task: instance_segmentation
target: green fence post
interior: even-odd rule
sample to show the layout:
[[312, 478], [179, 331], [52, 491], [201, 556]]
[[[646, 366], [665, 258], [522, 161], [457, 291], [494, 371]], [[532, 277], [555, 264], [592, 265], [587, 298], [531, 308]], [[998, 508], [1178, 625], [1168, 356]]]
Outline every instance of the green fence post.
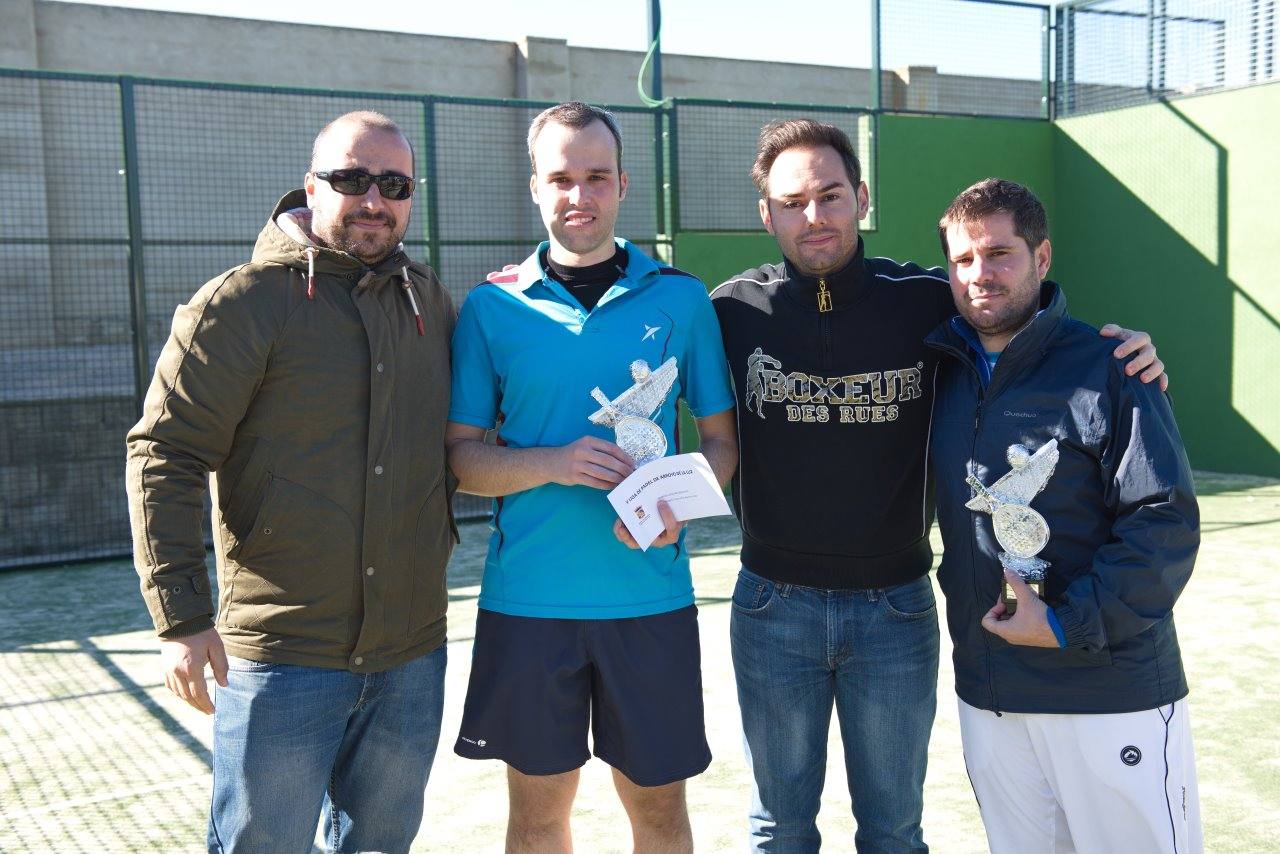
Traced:
[[871, 67], [870, 72], [871, 76], [870, 87], [871, 105], [872, 109], [879, 112], [882, 108], [881, 51], [881, 17], [880, 0], [871, 0], [870, 7]]
[[1042, 12], [1042, 77], [1041, 81], [1042, 101], [1041, 117], [1052, 120], [1053, 116], [1050, 77], [1051, 73], [1050, 57], [1051, 51], [1051, 33], [1052, 33], [1050, 8], [1046, 6]]
[[1156, 82], [1156, 0], [1147, 0], [1147, 95], [1148, 99], [1155, 90]]
[[1069, 7], [1058, 7], [1057, 48], [1058, 75], [1057, 82], [1058, 117], [1071, 114], [1074, 109], [1074, 63], [1073, 10]]
[[665, 198], [668, 209], [667, 218], [673, 243], [681, 228], [679, 192], [679, 152], [677, 108], [676, 102], [672, 101], [666, 111], [666, 123], [665, 146], [667, 162], [666, 171], [667, 181]]
[[655, 183], [655, 233], [659, 238], [672, 236], [667, 232], [667, 219], [665, 207], [666, 191], [666, 176], [664, 152], [664, 109], [660, 106], [653, 108], [653, 132], [654, 136], [652, 154], [654, 161]]
[[137, 146], [134, 82], [128, 75], [118, 78], [120, 93], [123, 149], [125, 168], [130, 306], [134, 366], [135, 400], [137, 410], [140, 414], [150, 379], [150, 356], [148, 343], [144, 256], [141, 217], [139, 156]]
[[425, 182], [423, 227], [426, 244], [427, 263], [435, 270], [437, 276], [442, 278], [439, 225], [438, 220], [437, 155], [438, 147], [435, 120], [435, 99], [429, 96], [422, 98], [424, 142], [426, 149], [423, 158], [423, 166]]

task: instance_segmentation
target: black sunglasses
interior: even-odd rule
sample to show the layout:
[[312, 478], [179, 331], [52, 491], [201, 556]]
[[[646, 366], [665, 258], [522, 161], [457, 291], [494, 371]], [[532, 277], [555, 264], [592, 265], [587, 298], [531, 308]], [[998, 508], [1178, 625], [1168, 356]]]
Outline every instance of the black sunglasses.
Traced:
[[374, 175], [362, 168], [313, 172], [314, 176], [329, 183], [334, 190], [342, 195], [357, 196], [364, 195], [372, 184], [376, 184], [383, 198], [397, 201], [409, 199], [414, 191], [414, 177], [392, 173]]

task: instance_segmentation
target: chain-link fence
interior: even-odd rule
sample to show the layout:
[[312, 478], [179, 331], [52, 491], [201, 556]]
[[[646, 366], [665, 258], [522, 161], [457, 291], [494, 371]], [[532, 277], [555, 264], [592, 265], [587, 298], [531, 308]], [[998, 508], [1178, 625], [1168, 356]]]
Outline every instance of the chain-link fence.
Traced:
[[1057, 114], [1063, 116], [1135, 105], [1152, 101], [1280, 80], [1280, 70], [1275, 63], [1276, 0], [1087, 0], [1061, 5], [1057, 11]]
[[[866, 109], [805, 105], [730, 103], [701, 100], [677, 100], [668, 114], [668, 129], [676, 155], [672, 159], [671, 201], [674, 232], [703, 231], [759, 231], [762, 226], [757, 203], [760, 196], [749, 175], [761, 128], [768, 122], [786, 118], [805, 117], [832, 124], [843, 130], [854, 144], [863, 168], [863, 175], [874, 195], [873, 116]], [[874, 228], [874, 208], [863, 228]]]
[[[544, 233], [530, 195], [524, 137], [530, 120], [545, 104], [362, 93], [334, 93], [33, 72], [0, 72], [0, 129], [7, 153], [0, 159], [0, 175], [11, 189], [10, 203], [0, 208], [0, 524], [0, 567], [125, 554], [131, 546], [123, 485], [123, 436], [133, 423], [176, 306], [185, 302], [203, 282], [249, 258], [257, 234], [279, 197], [301, 185], [315, 133], [335, 116], [354, 109], [377, 109], [399, 123], [415, 149], [420, 186], [405, 248], [434, 264], [458, 301], [491, 269], [522, 258]], [[665, 241], [656, 215], [661, 191], [655, 160], [658, 121], [651, 109], [615, 107], [627, 142], [632, 186], [618, 229], [650, 249]], [[488, 501], [461, 495], [456, 508], [462, 517], [486, 514]]]
[[881, 0], [879, 15], [881, 90], [878, 106], [886, 110], [939, 114], [981, 115], [1026, 118], [1048, 118], [1050, 106], [1051, 15], [1049, 5], [1015, 0], [892, 0]]
[[[301, 183], [314, 133], [334, 116], [353, 109], [374, 108], [397, 120], [416, 150], [419, 184], [406, 248], [435, 266], [458, 300], [490, 270], [520, 260], [544, 232], [527, 190], [526, 127], [543, 103], [368, 92], [336, 92], [0, 70], [0, 175], [11, 191], [0, 213], [0, 568], [128, 553], [130, 544], [123, 490], [123, 435], [134, 421], [173, 313], [204, 281], [248, 259], [255, 237], [277, 199]], [[860, 152], [874, 202], [868, 229], [876, 228], [875, 121], [880, 110], [1043, 117], [1049, 88], [1047, 8], [1014, 0], [902, 0], [901, 4], [870, 0], [874, 86], [850, 92], [849, 107], [679, 100], [662, 108], [615, 107], [624, 135], [630, 187], [617, 232], [667, 258], [680, 231], [754, 231], [760, 228], [749, 170], [759, 129], [767, 120], [804, 115], [830, 121], [848, 132]], [[1155, 98], [1274, 80], [1274, 0], [1100, 0], [1065, 5], [1056, 11], [1057, 111], [1064, 114], [1128, 105]], [[488, 503], [463, 496], [457, 508], [462, 516], [484, 514]]]

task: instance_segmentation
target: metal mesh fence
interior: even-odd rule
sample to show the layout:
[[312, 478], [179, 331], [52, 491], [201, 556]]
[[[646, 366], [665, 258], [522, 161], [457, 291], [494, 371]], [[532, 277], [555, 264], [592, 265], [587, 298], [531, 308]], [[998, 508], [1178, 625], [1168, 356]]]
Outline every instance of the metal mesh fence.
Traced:
[[1057, 114], [1068, 115], [1125, 107], [1157, 100], [1280, 80], [1275, 58], [1276, 0], [1097, 0], [1064, 5], [1058, 9]]
[[995, 3], [970, 0], [895, 0], [880, 3], [882, 109], [894, 111], [1041, 118], [1049, 116], [1050, 13], [1047, 5], [1012, 1]]
[[[875, 198], [872, 134], [872, 116], [863, 109], [765, 104], [734, 104], [694, 100], [677, 102], [673, 112], [675, 141], [674, 206], [678, 213], [676, 231], [758, 231], [762, 228], [758, 207], [759, 194], [749, 175], [761, 127], [773, 120], [803, 117], [835, 125], [847, 133], [860, 157], [864, 177]], [[874, 229], [874, 203], [864, 228]]]
[[[526, 128], [543, 103], [406, 94], [331, 92], [0, 70], [0, 175], [11, 193], [0, 212], [0, 568], [127, 553], [131, 544], [122, 486], [122, 437], [134, 421], [173, 313], [203, 282], [248, 259], [256, 235], [278, 198], [301, 183], [315, 131], [349, 109], [376, 108], [398, 122], [415, 148], [419, 186], [406, 242], [410, 254], [433, 264], [458, 301], [491, 270], [520, 260], [545, 233], [527, 188]], [[868, 3], [871, 94], [854, 85], [841, 107], [681, 100], [665, 108], [617, 107], [630, 183], [617, 231], [662, 256], [678, 231], [757, 231], [761, 228], [749, 169], [759, 128], [769, 120], [802, 115], [830, 122], [850, 133], [874, 199], [867, 229], [876, 228], [875, 120], [878, 103], [881, 110], [1043, 117], [1048, 81], [1046, 7], [1016, 0], [873, 0]], [[1058, 7], [1056, 109], [1063, 115], [1278, 79], [1274, 58], [1275, 0], [1091, 0]], [[462, 496], [456, 508], [462, 516], [485, 514], [489, 502]]]
[[6, 79], [0, 82], [0, 109], [4, 113], [0, 177], [9, 189], [9, 202], [0, 208], [0, 388], [0, 484], [0, 565], [122, 552], [129, 546], [127, 511], [121, 494], [122, 436], [136, 416], [130, 341], [130, 292], [123, 272], [128, 264], [120, 100], [116, 87], [72, 80]]
[[[530, 119], [546, 105], [371, 93], [331, 93], [0, 70], [0, 137], [6, 144], [0, 174], [14, 192], [11, 204], [0, 207], [0, 431], [0, 568], [128, 553], [130, 537], [122, 483], [124, 434], [133, 423], [175, 311], [202, 283], [249, 258], [257, 234], [279, 197], [302, 184], [315, 132], [335, 116], [356, 109], [375, 109], [395, 119], [413, 144], [421, 183], [406, 241], [409, 254], [432, 262], [458, 302], [490, 270], [521, 259], [544, 234], [537, 208], [529, 197], [525, 135]], [[625, 165], [633, 181], [619, 219], [619, 231], [651, 251], [659, 244], [659, 167], [655, 161], [656, 111], [624, 107], [617, 110], [627, 145]], [[460, 495], [454, 508], [461, 517], [483, 516], [490, 509], [488, 500]]]

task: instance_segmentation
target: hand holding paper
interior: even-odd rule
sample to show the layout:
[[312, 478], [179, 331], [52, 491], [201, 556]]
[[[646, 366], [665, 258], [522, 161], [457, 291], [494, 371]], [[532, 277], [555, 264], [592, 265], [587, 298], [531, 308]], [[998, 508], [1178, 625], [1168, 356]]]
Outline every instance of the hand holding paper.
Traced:
[[[659, 500], [656, 505], [663, 523], [663, 530], [649, 543], [650, 547], [661, 547], [673, 544], [677, 542], [685, 526], [685, 522], [677, 519], [665, 501]], [[618, 540], [629, 548], [639, 550], [641, 548], [620, 518], [615, 518], [613, 529], [614, 535]]]
[[728, 515], [730, 511], [718, 481], [704, 456], [697, 452], [662, 458], [643, 465], [609, 493], [608, 497], [626, 529], [640, 549], [646, 550], [667, 528], [657, 502], [664, 501], [675, 520], [683, 521], [718, 515]]

